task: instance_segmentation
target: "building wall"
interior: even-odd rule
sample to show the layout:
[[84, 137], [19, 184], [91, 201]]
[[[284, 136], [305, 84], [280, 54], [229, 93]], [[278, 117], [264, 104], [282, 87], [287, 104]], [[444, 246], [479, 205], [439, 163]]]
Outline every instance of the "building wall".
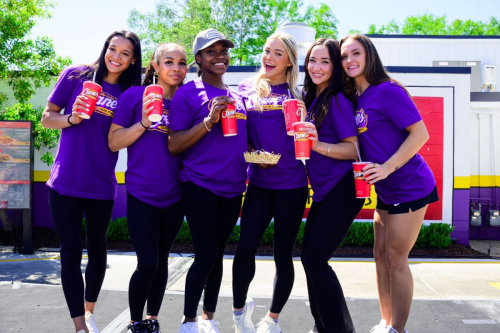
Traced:
[[[442, 196], [439, 203], [434, 204], [440, 211], [439, 218], [431, 214], [431, 218], [426, 218], [426, 223], [433, 222], [449, 223], [455, 226], [454, 236], [458, 238], [460, 242], [466, 244], [469, 238], [468, 207], [471, 194], [470, 186], [471, 164], [469, 156], [471, 152], [471, 104], [469, 99], [470, 83], [469, 74], [450, 74], [418, 72], [419, 68], [414, 68], [412, 73], [394, 67], [392, 76], [407, 86], [411, 94], [417, 98], [438, 99], [442, 100], [442, 128], [434, 131], [441, 138], [435, 141], [431, 140], [425, 148], [429, 153], [427, 159], [433, 159], [433, 164], [439, 167], [434, 173], [442, 187]], [[34, 209], [34, 225], [39, 226], [51, 227], [52, 223], [48, 209], [48, 190], [44, 183], [48, 178], [50, 168], [39, 161], [40, 153], [36, 153], [35, 160]], [[116, 170], [119, 186], [118, 193], [112, 218], [126, 216], [126, 190], [124, 184], [124, 173], [126, 169], [126, 150], [121, 150]], [[251, 72], [230, 72], [225, 75], [225, 82], [234, 87], [243, 79], [253, 75]], [[31, 102], [35, 105], [45, 105], [46, 98], [50, 94], [51, 88], [39, 90]], [[371, 219], [376, 200], [374, 196], [372, 201], [367, 201], [364, 211], [367, 220]], [[191, 72], [187, 79], [192, 79], [197, 76]], [[427, 125], [430, 129], [434, 124], [429, 120]], [[301, 74], [300, 83], [304, 79]]]
[[497, 74], [500, 67], [500, 37], [496, 36], [478, 37], [474, 36], [473, 38], [468, 37], [446, 36], [423, 36], [419, 37], [415, 36], [384, 36], [378, 37], [374, 35], [370, 35], [370, 37], [376, 47], [384, 65], [387, 66], [431, 66], [433, 61], [481, 61], [481, 65], [497, 65]]
[[481, 203], [482, 226], [478, 227], [470, 227], [470, 239], [500, 239], [500, 227], [490, 227], [487, 222], [488, 209], [499, 209], [500, 199], [500, 101], [497, 102], [471, 102], [470, 127], [471, 127], [470, 144], [471, 171], [470, 186], [471, 201], [475, 203]]

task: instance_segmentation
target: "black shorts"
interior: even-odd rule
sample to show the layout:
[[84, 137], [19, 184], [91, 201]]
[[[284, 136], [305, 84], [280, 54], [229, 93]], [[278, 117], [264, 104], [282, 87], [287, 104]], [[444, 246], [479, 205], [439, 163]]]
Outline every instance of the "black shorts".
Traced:
[[396, 204], [387, 205], [382, 201], [380, 197], [377, 198], [377, 202], [376, 209], [388, 211], [388, 214], [402, 214], [419, 210], [427, 205], [438, 201], [439, 199], [437, 191], [437, 187], [435, 187], [430, 194], [423, 198], [408, 202]]

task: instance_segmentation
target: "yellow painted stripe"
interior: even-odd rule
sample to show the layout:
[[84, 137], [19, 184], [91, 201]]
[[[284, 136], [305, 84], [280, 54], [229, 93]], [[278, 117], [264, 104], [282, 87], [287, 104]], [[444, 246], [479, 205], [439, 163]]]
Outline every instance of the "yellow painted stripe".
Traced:
[[125, 184], [125, 177], [124, 172], [115, 172], [116, 177], [117, 179], [117, 183], [120, 184]]
[[489, 284], [494, 287], [500, 290], [500, 282], [490, 282]]
[[469, 177], [467, 176], [458, 176], [454, 177], [454, 189], [468, 189], [472, 187], [500, 187], [500, 175], [491, 175], [485, 176], [473, 175]]
[[34, 181], [37, 182], [45, 182], [49, 179], [50, 171], [35, 171], [34, 174]]
[[[500, 175], [490, 176], [482, 176], [475, 175], [471, 176], [458, 176], [454, 177], [454, 189], [468, 189], [472, 187], [500, 187]], [[45, 182], [49, 179], [50, 171], [34, 171], [34, 182]], [[115, 172], [119, 184], [125, 184], [125, 177], [124, 172]], [[374, 206], [375, 204], [373, 200], [376, 196], [372, 186], [372, 191], [371, 195]], [[373, 207], [364, 207], [369, 209]]]
[[470, 177], [466, 176], [458, 176], [454, 177], [454, 188], [457, 189], [469, 189], [470, 187]]
[[500, 176], [496, 175], [494, 176], [471, 176], [470, 186], [473, 187], [491, 187], [500, 186]]
[[[34, 181], [37, 182], [44, 182], [48, 181], [50, 175], [50, 171], [34, 171]], [[125, 177], [124, 172], [115, 172], [118, 184], [124, 184], [125, 182]]]

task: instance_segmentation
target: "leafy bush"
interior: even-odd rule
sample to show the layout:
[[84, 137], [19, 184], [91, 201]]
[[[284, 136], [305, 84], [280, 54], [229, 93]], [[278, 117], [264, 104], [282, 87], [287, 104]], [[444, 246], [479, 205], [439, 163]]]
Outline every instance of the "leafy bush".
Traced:
[[351, 226], [347, 235], [341, 244], [341, 246], [346, 245], [355, 245], [360, 246], [369, 245], [373, 245], [374, 239], [373, 223], [354, 222]]
[[130, 241], [130, 236], [128, 230], [127, 219], [126, 217], [122, 217], [112, 221], [111, 220], [108, 228], [108, 232], [107, 237], [109, 241], [114, 241], [123, 240]]
[[[445, 248], [451, 245], [451, 240], [450, 235], [454, 228], [453, 226], [442, 223], [434, 223], [427, 226], [422, 226], [419, 235], [415, 244], [416, 248], [428, 247], [435, 248]], [[374, 238], [373, 223], [363, 222], [354, 222], [345, 238], [340, 246], [352, 245], [357, 246], [373, 246]], [[108, 232], [108, 241], [130, 241], [126, 216], [110, 221]], [[176, 239], [176, 243], [188, 243], [192, 241], [188, 223], [184, 221]], [[262, 244], [273, 244], [274, 222], [271, 222], [265, 231], [261, 241]], [[228, 241], [230, 243], [238, 243], [241, 231], [240, 225], [236, 225]], [[298, 245], [302, 245], [305, 226], [305, 222], [301, 223], [296, 242]], [[83, 218], [82, 229], [83, 234], [85, 234], [86, 221]]]

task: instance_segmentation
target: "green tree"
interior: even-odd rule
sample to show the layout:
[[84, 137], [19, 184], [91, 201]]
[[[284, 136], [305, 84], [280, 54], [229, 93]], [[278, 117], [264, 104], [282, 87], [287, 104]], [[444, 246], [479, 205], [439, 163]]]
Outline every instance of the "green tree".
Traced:
[[407, 17], [402, 25], [398, 24], [395, 20], [391, 20], [387, 25], [382, 25], [379, 29], [373, 23], [369, 26], [367, 34], [397, 34], [401, 33], [407, 35], [500, 35], [500, 23], [498, 19], [494, 17], [490, 18], [489, 22], [466, 20], [465, 21], [457, 19], [448, 24], [446, 15], [438, 16], [428, 13], [420, 15]]
[[318, 9], [312, 6], [308, 6], [305, 14], [303, 20], [310, 26], [316, 30], [316, 38], [337, 38], [338, 32], [337, 27], [338, 21], [329, 6], [323, 3], [321, 3]]
[[[37, 88], [49, 86], [54, 77], [62, 68], [71, 63], [68, 58], [57, 57], [50, 39], [46, 37], [39, 37], [31, 40], [28, 36], [38, 20], [50, 18], [50, 10], [54, 5], [44, 0], [1, 0], [0, 8], [0, 81], [5, 82], [12, 91], [12, 95], [18, 103], [13, 105], [7, 105], [9, 94], [0, 92], [0, 120], [30, 120], [34, 122], [34, 129], [35, 149], [40, 150], [55, 147], [59, 138], [59, 131], [45, 129], [40, 126], [41, 110], [35, 109], [27, 102], [34, 95]], [[46, 152], [41, 156], [42, 161], [49, 165], [53, 164], [53, 158], [50, 152]]]
[[128, 24], [140, 37], [145, 51], [144, 62], [148, 63], [152, 49], [157, 45], [163, 42], [173, 42], [181, 44], [186, 48], [188, 55], [188, 62], [193, 60], [191, 49], [194, 36], [200, 31], [209, 28], [215, 28], [223, 33], [235, 43], [235, 48], [231, 50], [231, 63], [239, 65], [254, 65], [259, 63], [258, 56], [267, 37], [286, 21], [305, 21], [318, 31], [317, 37], [334, 37], [337, 33], [337, 20], [328, 6], [321, 3], [320, 8], [308, 7], [305, 15], [301, 15], [299, 11], [303, 4], [302, 0], [176, 0], [172, 1], [160, 0], [155, 12], [143, 14], [134, 9], [129, 15]]

